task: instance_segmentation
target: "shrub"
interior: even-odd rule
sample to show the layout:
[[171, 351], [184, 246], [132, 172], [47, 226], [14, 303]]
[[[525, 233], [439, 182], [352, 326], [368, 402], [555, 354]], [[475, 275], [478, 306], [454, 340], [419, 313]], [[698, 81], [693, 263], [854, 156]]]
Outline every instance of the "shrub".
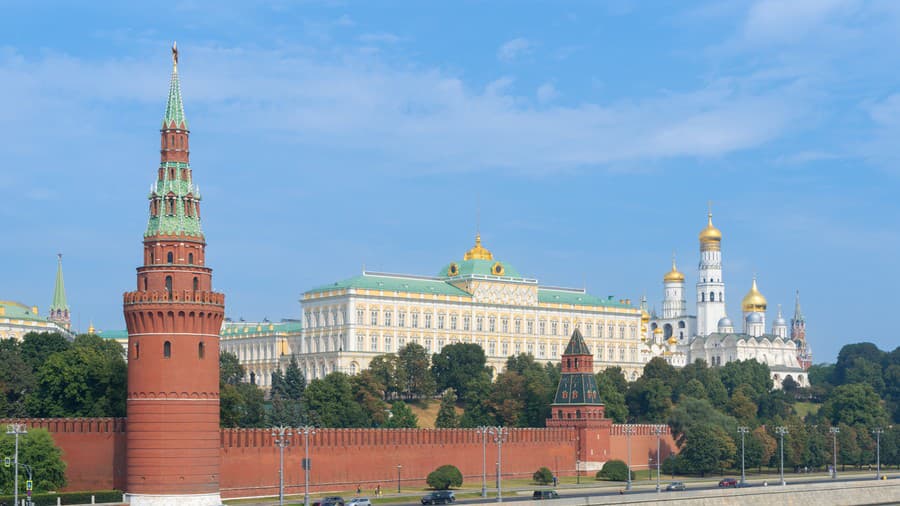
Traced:
[[452, 465], [444, 465], [439, 467], [428, 475], [426, 482], [432, 488], [438, 490], [446, 490], [452, 487], [460, 487], [463, 482], [463, 477], [459, 469]]
[[[596, 473], [596, 478], [601, 480], [618, 481], [626, 481], [628, 478], [628, 467], [626, 463], [620, 460], [611, 460], [606, 462], [601, 470]], [[632, 478], [634, 476], [632, 472]]]
[[[34, 506], [55, 506], [59, 497], [61, 505], [84, 504], [90, 504], [92, 495], [97, 503], [121, 503], [123, 496], [122, 491], [88, 491], [89, 492], [39, 493], [35, 493], [32, 497]], [[13, 499], [13, 495], [0, 495], [0, 503], [12, 504]], [[20, 501], [26, 496], [23, 492], [19, 494]]]
[[540, 467], [533, 475], [533, 480], [536, 484], [546, 485], [553, 482], [553, 473], [546, 467]]

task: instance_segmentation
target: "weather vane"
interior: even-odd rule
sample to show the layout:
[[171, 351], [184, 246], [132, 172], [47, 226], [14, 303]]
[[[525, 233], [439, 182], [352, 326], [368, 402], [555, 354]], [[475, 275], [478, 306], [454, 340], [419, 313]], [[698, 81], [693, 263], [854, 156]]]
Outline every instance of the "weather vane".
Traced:
[[178, 57], [177, 42], [173, 41], [172, 51], [173, 65], [177, 66], [178, 61]]

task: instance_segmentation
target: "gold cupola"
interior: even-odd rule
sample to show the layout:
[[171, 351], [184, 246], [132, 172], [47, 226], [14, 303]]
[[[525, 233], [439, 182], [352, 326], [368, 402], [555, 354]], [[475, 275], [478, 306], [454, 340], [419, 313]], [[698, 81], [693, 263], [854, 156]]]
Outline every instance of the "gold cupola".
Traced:
[[675, 259], [673, 254], [672, 265], [672, 269], [664, 275], [664, 282], [684, 282], [685, 278], [684, 274], [677, 270]]
[[767, 300], [758, 289], [756, 279], [754, 276], [751, 288], [747, 294], [743, 299], [742, 304], [742, 310], [744, 313], [757, 312], [765, 312], [767, 307]]
[[493, 260], [493, 254], [481, 245], [481, 241], [480, 234], [476, 234], [475, 246], [466, 252], [464, 256], [464, 260]]
[[702, 251], [711, 250], [720, 250], [722, 235], [721, 231], [714, 226], [712, 222], [712, 213], [708, 212], [708, 222], [707, 227], [703, 229], [699, 235], [699, 239]]
[[673, 345], [677, 344], [678, 340], [673, 334], [668, 340], [668, 344]]

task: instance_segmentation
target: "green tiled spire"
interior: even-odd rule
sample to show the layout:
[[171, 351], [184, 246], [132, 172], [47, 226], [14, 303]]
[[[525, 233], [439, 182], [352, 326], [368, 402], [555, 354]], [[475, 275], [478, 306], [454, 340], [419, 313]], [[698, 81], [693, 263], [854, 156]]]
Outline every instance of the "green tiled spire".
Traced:
[[56, 311], [68, 311], [61, 261], [62, 254], [58, 254], [58, 267], [56, 275], [55, 286], [51, 307], [50, 308], [51, 314]]
[[187, 130], [188, 126], [184, 112], [177, 66], [178, 62], [178, 55], [177, 44], [173, 43], [172, 51], [173, 63], [173, 67], [170, 84], [168, 98], [163, 124], [163, 128], [173, 128], [173, 122], [175, 128]]

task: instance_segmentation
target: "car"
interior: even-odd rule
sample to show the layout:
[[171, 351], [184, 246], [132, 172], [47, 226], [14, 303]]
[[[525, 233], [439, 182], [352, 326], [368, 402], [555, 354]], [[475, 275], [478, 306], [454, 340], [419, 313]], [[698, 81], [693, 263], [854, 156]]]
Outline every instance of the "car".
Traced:
[[339, 496], [329, 496], [313, 503], [313, 506], [346, 506], [343, 498]]
[[684, 491], [686, 488], [684, 482], [680, 481], [674, 481], [667, 485], [665, 489], [667, 491]]
[[724, 478], [718, 483], [718, 487], [723, 488], [731, 487], [735, 487], [735, 489], [738, 485], [737, 479], [733, 478]]
[[346, 506], [372, 506], [370, 499], [366, 497], [354, 497], [348, 501]]
[[532, 497], [533, 500], [542, 500], [555, 499], [559, 498], [559, 494], [554, 490], [534, 490]]
[[421, 504], [425, 505], [430, 504], [432, 505], [437, 504], [449, 504], [455, 502], [455, 497], [452, 491], [446, 490], [444, 491], [437, 491], [429, 493], [422, 497]]

